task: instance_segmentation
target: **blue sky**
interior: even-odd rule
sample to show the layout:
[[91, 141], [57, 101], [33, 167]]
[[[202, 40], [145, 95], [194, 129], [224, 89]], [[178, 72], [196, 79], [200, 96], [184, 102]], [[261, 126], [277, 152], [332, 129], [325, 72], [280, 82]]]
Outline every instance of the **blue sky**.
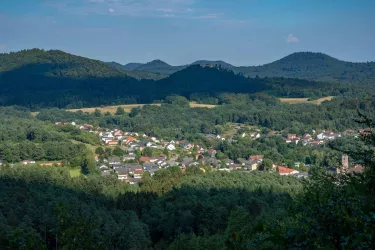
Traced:
[[156, 0], [1, 0], [0, 5], [0, 53], [31, 48], [58, 49], [75, 54], [105, 61], [116, 61], [121, 63], [136, 62], [147, 62], [157, 58], [174, 65], [187, 64], [199, 59], [216, 60], [223, 60], [236, 65], [259, 65], [273, 61], [294, 52], [303, 51], [322, 52], [346, 61], [375, 61], [375, 1], [370, 0]]

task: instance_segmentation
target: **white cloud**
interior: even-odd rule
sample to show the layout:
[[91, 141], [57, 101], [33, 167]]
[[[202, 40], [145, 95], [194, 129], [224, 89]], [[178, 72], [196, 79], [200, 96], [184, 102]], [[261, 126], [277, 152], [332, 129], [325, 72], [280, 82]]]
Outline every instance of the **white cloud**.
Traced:
[[163, 14], [162, 17], [164, 17], [169, 18], [167, 17], [171, 18], [169, 17], [175, 17], [175, 15], [173, 14]]
[[107, 10], [111, 13], [114, 13], [116, 11], [112, 8], [110, 8]]
[[291, 33], [287, 36], [286, 41], [288, 43], [298, 43], [300, 40], [295, 36]]
[[218, 16], [215, 14], [208, 14], [204, 15], [198, 17], [201, 19], [216, 19]]
[[173, 12], [173, 9], [169, 9], [161, 8], [162, 9], [157, 9], [157, 11], [164, 12]]

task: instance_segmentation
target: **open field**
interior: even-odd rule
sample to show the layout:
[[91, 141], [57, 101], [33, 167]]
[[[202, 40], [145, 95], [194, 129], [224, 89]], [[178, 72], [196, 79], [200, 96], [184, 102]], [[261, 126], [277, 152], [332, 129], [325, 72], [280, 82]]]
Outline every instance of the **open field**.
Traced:
[[[146, 105], [161, 106], [161, 104], [130, 104], [128, 105], [116, 105], [112, 106], [96, 107], [89, 108], [73, 109], [69, 109], [65, 111], [75, 112], [80, 111], [84, 112], [93, 113], [96, 109], [100, 110], [102, 114], [108, 112], [114, 115], [118, 107], [122, 107], [125, 111], [126, 112], [131, 112], [132, 109], [138, 107], [142, 107]], [[193, 108], [215, 108], [216, 106], [217, 105], [205, 104], [199, 104], [195, 102], [190, 102], [190, 107]], [[40, 112], [31, 112], [31, 115], [35, 116]]]
[[72, 177], [77, 177], [81, 175], [81, 168], [79, 167], [75, 167], [77, 168], [73, 168], [69, 170], [71, 178]]
[[[118, 107], [120, 107], [124, 108], [125, 112], [129, 112], [134, 108], [138, 107], [142, 107], [146, 105], [160, 106], [162, 104], [131, 104], [127, 105], [117, 105], [113, 106], [97, 107], [90, 108], [74, 109], [70, 109], [66, 111], [76, 112], [82, 110], [80, 111], [92, 113], [97, 109], [100, 110], [103, 114], [106, 112], [111, 112], [109, 113], [114, 114], [116, 111]], [[202, 104], [198, 104], [195, 102], [190, 102], [190, 107], [193, 108], [212, 108], [216, 107], [216, 105]]]
[[303, 103], [307, 103], [319, 105], [320, 104], [324, 101], [331, 101], [334, 96], [328, 96], [316, 100], [310, 101], [307, 100], [310, 98], [279, 98], [280, 101], [284, 103], [294, 104]]
[[215, 108], [216, 106], [217, 105], [207, 104], [199, 104], [195, 102], [190, 102], [190, 107], [193, 108]]
[[[116, 111], [118, 107], [122, 107], [125, 111], [126, 112], [130, 112], [133, 108], [140, 107], [141, 107], [147, 104], [130, 104], [128, 105], [116, 105], [112, 106], [96, 107], [91, 108], [73, 109], [68, 109], [67, 111], [75, 112], [80, 111], [91, 113], [92, 113], [97, 109], [101, 111], [103, 113], [109, 112], [113, 115]], [[160, 104], [150, 104], [148, 105], [160, 106]]]

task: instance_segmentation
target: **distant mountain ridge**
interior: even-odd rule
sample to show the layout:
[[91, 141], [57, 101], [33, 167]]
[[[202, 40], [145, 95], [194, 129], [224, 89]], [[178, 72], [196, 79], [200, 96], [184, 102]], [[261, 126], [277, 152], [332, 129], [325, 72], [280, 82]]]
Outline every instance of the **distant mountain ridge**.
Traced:
[[159, 73], [166, 76], [170, 75], [176, 72], [184, 69], [192, 65], [199, 65], [203, 66], [208, 65], [219, 66], [226, 69], [230, 69], [236, 67], [221, 60], [215, 61], [203, 60], [199, 60], [187, 65], [173, 66], [159, 59], [157, 59], [147, 63], [129, 63], [125, 65], [122, 65], [115, 62], [111, 62], [107, 63], [109, 65], [115, 68], [123, 68], [130, 71], [146, 72]]
[[145, 64], [137, 63], [128, 64], [124, 66], [128, 70], [145, 71], [155, 73], [159, 73], [167, 76], [186, 68], [191, 65], [208, 65], [219, 66], [223, 68], [232, 70], [236, 73], [249, 77], [278, 77], [299, 78], [313, 80], [337, 82], [341, 81], [354, 83], [371, 83], [375, 77], [375, 62], [357, 63], [342, 61], [322, 53], [308, 52], [296, 52], [278, 60], [270, 63], [259, 66], [243, 66], [237, 67], [223, 61], [219, 61], [200, 60], [188, 65], [172, 66], [160, 60], [155, 60]]

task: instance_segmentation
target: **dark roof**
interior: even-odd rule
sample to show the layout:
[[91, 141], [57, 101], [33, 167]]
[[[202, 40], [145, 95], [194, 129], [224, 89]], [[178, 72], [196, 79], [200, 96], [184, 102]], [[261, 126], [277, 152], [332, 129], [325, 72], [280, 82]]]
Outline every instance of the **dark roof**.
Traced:
[[111, 157], [110, 156], [108, 160], [111, 162], [111, 161], [114, 162], [120, 162], [121, 161], [120, 157], [114, 156]]
[[128, 173], [128, 168], [124, 167], [120, 168], [115, 169], [115, 172], [119, 174], [120, 175], [127, 175]]

